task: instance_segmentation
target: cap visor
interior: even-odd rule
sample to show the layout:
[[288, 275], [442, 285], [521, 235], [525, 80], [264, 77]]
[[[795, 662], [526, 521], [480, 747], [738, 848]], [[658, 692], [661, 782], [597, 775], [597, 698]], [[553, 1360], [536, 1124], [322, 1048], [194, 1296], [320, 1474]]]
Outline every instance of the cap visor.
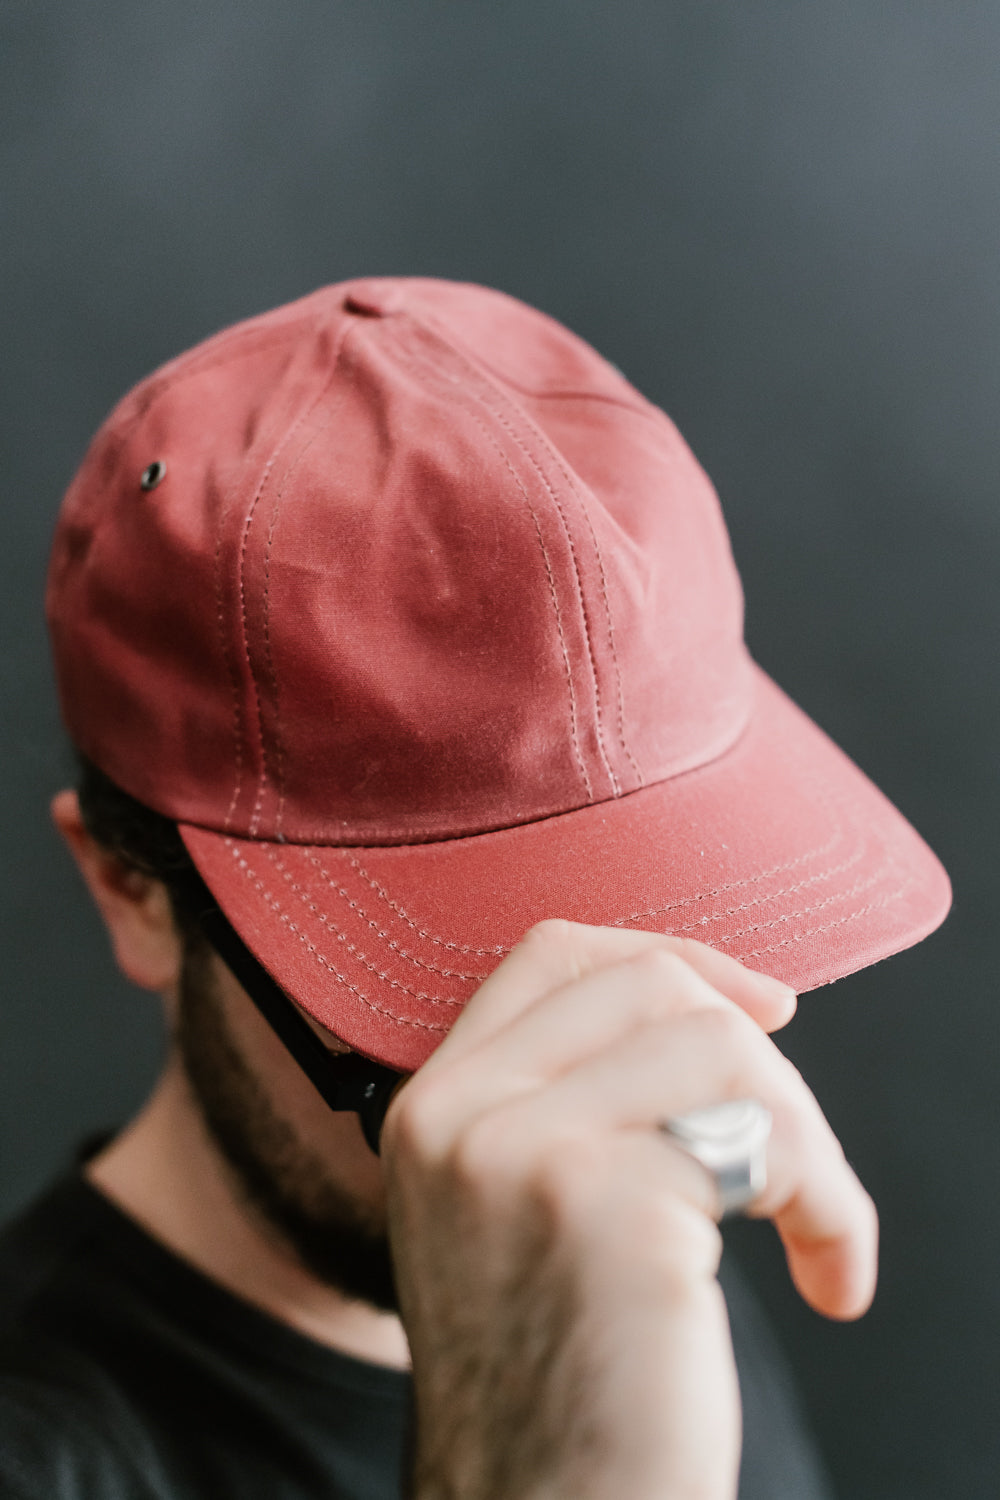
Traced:
[[737, 745], [708, 765], [617, 799], [530, 824], [455, 840], [391, 847], [316, 847], [247, 840], [183, 824], [180, 831], [198, 868], [236, 930], [277, 981], [308, 1013], [352, 1047], [401, 1070], [413, 1070], [430, 1055], [473, 992], [529, 927], [546, 916], [683, 935], [722, 949], [753, 968], [775, 975], [802, 992], [842, 977], [918, 942], [941, 923], [950, 905], [949, 879], [934, 854], [868, 778], [758, 669], [755, 711]]

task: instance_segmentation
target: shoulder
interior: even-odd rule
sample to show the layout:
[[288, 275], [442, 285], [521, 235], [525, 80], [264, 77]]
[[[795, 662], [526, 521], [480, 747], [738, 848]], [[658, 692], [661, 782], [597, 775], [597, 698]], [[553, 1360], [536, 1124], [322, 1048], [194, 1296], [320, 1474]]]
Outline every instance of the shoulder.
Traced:
[[0, 1372], [0, 1493], [8, 1500], [154, 1500], [158, 1492], [117, 1447], [111, 1434], [103, 1430], [98, 1413], [88, 1409], [85, 1401], [52, 1370], [43, 1380], [27, 1372], [8, 1371]]
[[0, 1229], [0, 1333], [19, 1325], [29, 1314], [33, 1306], [60, 1277], [62, 1271], [78, 1257], [81, 1241], [86, 1239], [89, 1230], [88, 1191], [78, 1174], [69, 1174], [51, 1186], [15, 1218]]
[[0, 1232], [0, 1494], [7, 1500], [151, 1500], [156, 1494], [118, 1444], [112, 1411], [113, 1395], [84, 1341], [74, 1340], [72, 1329], [95, 1292], [94, 1278], [84, 1270], [94, 1229], [88, 1191], [75, 1173], [59, 1181]]

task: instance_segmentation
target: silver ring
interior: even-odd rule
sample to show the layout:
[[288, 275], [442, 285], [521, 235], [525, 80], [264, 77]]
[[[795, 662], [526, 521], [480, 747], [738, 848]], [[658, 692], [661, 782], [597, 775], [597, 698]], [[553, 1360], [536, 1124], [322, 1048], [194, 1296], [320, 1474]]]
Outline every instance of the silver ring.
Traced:
[[664, 1121], [660, 1128], [673, 1142], [705, 1167], [714, 1179], [719, 1199], [720, 1217], [740, 1213], [750, 1206], [765, 1188], [767, 1180], [767, 1147], [772, 1125], [772, 1114], [756, 1099], [742, 1099], [701, 1108]]

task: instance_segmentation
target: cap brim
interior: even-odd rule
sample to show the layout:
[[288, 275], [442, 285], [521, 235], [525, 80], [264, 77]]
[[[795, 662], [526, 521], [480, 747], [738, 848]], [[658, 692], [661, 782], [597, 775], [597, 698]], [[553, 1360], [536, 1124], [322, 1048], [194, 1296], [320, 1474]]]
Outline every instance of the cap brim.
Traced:
[[431, 1054], [473, 992], [529, 927], [546, 917], [680, 934], [711, 944], [803, 991], [831, 982], [914, 944], [938, 926], [950, 907], [949, 879], [933, 853], [876, 786], [758, 669], [754, 712], [745, 733], [729, 751], [706, 766], [615, 800], [510, 829], [441, 842], [365, 849], [264, 843], [181, 825], [186, 846], [229, 920], [278, 983], [313, 1017], [356, 1050], [402, 1070], [413, 1070]]

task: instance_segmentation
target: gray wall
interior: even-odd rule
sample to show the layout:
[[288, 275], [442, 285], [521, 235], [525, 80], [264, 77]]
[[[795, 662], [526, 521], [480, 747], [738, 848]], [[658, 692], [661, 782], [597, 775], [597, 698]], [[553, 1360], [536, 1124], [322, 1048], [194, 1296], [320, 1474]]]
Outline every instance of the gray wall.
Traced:
[[46, 821], [46, 799], [65, 773], [39, 608], [47, 539], [58, 498], [91, 431], [115, 398], [152, 365], [224, 323], [349, 274], [418, 272], [491, 282], [543, 307], [583, 333], [673, 414], [720, 487], [747, 590], [749, 640], [763, 663], [896, 799], [944, 858], [956, 882], [956, 910], [943, 932], [912, 953], [806, 999], [786, 1038], [884, 1211], [884, 1281], [874, 1312], [856, 1329], [822, 1325], [788, 1291], [769, 1230], [737, 1225], [737, 1239], [789, 1342], [831, 1466], [850, 1500], [995, 1496], [1000, 1463], [997, 1139], [997, 606], [998, 509], [1000, 8], [962, 0], [843, 0], [840, 4], [559, 0], [388, 3], [16, 0], [0, 9], [2, 244], [2, 789], [5, 833], [0, 1206], [13, 1209], [58, 1167], [81, 1134], [124, 1118], [151, 1079], [160, 1046], [154, 1005], [116, 980], [95, 922]]

